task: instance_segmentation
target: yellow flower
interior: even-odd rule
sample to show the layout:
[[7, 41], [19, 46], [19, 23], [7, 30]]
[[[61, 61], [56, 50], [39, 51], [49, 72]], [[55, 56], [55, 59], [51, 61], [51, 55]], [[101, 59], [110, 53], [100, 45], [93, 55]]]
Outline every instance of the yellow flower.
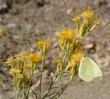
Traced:
[[0, 37], [3, 37], [6, 33], [6, 29], [2, 26], [0, 26]]
[[51, 44], [47, 41], [45, 40], [41, 40], [37, 42], [36, 41], [35, 45], [38, 46], [42, 53], [43, 54], [45, 54], [50, 45]]
[[60, 57], [58, 57], [55, 59], [57, 70], [60, 71], [62, 70], [62, 61]]
[[19, 86], [20, 82], [22, 79], [23, 75], [21, 73], [20, 69], [15, 68], [11, 68], [13, 69], [10, 69], [10, 73], [13, 78], [13, 83], [17, 86]]
[[6, 63], [7, 65], [12, 67], [14, 59], [13, 56], [11, 56], [7, 59]]
[[27, 57], [28, 57], [28, 52], [26, 51], [22, 51], [15, 56], [22, 59], [23, 59]]
[[32, 53], [30, 53], [29, 56], [30, 61], [35, 62], [33, 63], [38, 63], [43, 60], [42, 59], [43, 57], [41, 55], [34, 52]]
[[76, 62], [80, 62], [80, 61], [84, 55], [84, 54], [82, 50], [78, 48], [75, 53], [75, 55], [73, 55], [74, 58]]
[[76, 16], [72, 18], [73, 21], [79, 24], [80, 22], [80, 16]]
[[77, 68], [79, 64], [81, 59], [83, 58], [84, 54], [82, 50], [78, 48], [75, 52], [75, 54], [74, 52], [70, 59], [68, 63], [67, 69], [65, 70], [69, 70], [73, 78], [77, 72]]
[[48, 49], [49, 47], [49, 43], [50, 42], [43, 40], [36, 42], [36, 45], [41, 49], [45, 49], [43, 48]]
[[15, 75], [20, 74], [20, 70], [16, 68], [12, 68], [11, 70], [10, 68], [10, 74], [14, 76]]
[[85, 24], [89, 25], [87, 24], [91, 25], [89, 24], [94, 25], [98, 23], [99, 23], [98, 17], [97, 16], [93, 10], [92, 8], [88, 7], [89, 8], [85, 8], [84, 11], [82, 11], [81, 15], [83, 18], [84, 25]]
[[85, 18], [90, 19], [94, 16], [95, 13], [94, 12], [92, 9], [92, 8], [89, 7], [85, 9], [84, 10], [81, 15]]
[[83, 51], [82, 50], [78, 48], [75, 52], [76, 53], [72, 53], [74, 54], [71, 56], [69, 63], [68, 61], [68, 66], [71, 68], [75, 68], [78, 64], [84, 55]]
[[69, 29], [66, 29], [60, 32], [59, 35], [59, 39], [65, 41], [72, 41], [76, 34], [74, 30], [71, 28], [67, 28]]
[[71, 43], [72, 45], [75, 40], [76, 35], [75, 31], [71, 28], [67, 28], [69, 29], [66, 29], [60, 32], [59, 33], [58, 38], [59, 36], [59, 45], [61, 49], [63, 49], [67, 48], [68, 45], [69, 47]]

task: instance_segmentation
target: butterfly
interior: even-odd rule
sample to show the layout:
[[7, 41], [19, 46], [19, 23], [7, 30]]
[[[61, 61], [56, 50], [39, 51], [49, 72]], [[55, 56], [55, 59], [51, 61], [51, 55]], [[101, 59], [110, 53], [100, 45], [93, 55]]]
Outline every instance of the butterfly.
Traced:
[[78, 71], [78, 74], [79, 78], [85, 81], [91, 81], [95, 78], [100, 77], [102, 77], [102, 72], [98, 65], [90, 58], [89, 57], [85, 57], [81, 59]]

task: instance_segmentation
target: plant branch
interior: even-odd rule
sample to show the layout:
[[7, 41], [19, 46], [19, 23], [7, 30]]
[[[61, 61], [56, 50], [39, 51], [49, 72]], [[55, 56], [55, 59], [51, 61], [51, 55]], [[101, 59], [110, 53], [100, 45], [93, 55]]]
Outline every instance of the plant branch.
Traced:
[[50, 98], [51, 99], [56, 99], [56, 97], [60, 97], [62, 95], [60, 94], [64, 94], [63, 93], [68, 87], [71, 81], [70, 81], [66, 83], [55, 95]]
[[48, 95], [52, 89], [55, 84], [58, 80], [62, 74], [64, 72], [60, 72], [58, 76], [53, 80], [55, 81], [52, 81], [48, 89], [45, 93], [43, 97], [41, 98], [44, 99], [48, 96]]

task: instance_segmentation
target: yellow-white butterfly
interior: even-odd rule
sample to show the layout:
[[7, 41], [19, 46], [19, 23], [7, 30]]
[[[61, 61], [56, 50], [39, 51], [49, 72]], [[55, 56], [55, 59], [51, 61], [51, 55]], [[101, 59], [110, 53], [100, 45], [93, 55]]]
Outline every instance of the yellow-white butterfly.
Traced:
[[83, 59], [82, 57], [79, 67], [78, 75], [82, 80], [87, 81], [91, 81], [95, 78], [98, 77], [102, 77], [102, 72], [98, 65], [91, 59], [88, 57], [84, 57]]

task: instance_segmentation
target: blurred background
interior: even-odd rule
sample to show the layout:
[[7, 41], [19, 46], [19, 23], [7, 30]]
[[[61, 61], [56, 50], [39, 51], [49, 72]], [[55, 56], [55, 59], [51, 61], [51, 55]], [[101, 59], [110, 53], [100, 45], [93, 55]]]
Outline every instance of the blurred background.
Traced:
[[[103, 72], [103, 78], [95, 79], [94, 81], [87, 83], [89, 82], [84, 82], [78, 79], [74, 81], [70, 87], [69, 87], [65, 93], [60, 99], [110, 99], [110, 0], [0, 0], [0, 99], [13, 99], [14, 94], [13, 87], [11, 83], [12, 78], [10, 77], [8, 72], [7, 67], [4, 62], [5, 62], [8, 56], [12, 55], [21, 51], [22, 50], [27, 49], [33, 47], [33, 43], [37, 40], [44, 38], [48, 39], [53, 43], [49, 52], [47, 64], [53, 64], [53, 62], [48, 60], [55, 54], [57, 44], [56, 43], [56, 32], [61, 29], [67, 27], [71, 27], [75, 26], [71, 19], [71, 16], [75, 15], [76, 12], [78, 12], [84, 8], [88, 6], [91, 6], [96, 12], [99, 15], [100, 19], [100, 24], [96, 27], [94, 31], [88, 35], [87, 39], [84, 42], [84, 49], [86, 50], [86, 54], [87, 54], [94, 59], [101, 68]], [[47, 76], [48, 79], [48, 72], [47, 68], [44, 72]]]

